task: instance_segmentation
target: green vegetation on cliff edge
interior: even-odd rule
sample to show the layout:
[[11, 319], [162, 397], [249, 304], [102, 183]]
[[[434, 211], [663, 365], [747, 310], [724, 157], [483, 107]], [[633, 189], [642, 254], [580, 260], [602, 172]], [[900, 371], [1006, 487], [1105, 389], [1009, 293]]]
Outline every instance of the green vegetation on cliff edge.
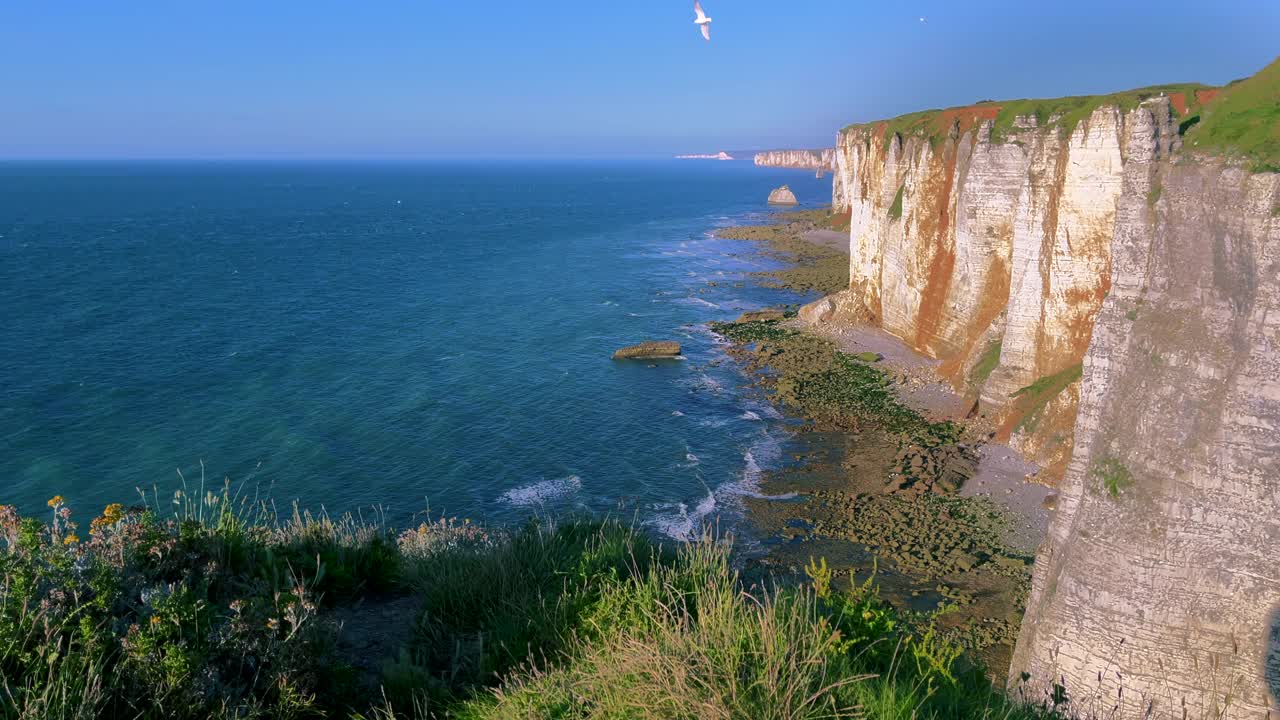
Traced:
[[1051, 123], [1069, 136], [1080, 123], [1100, 107], [1111, 106], [1127, 112], [1153, 96], [1167, 95], [1176, 99], [1175, 110], [1181, 118], [1180, 129], [1185, 133], [1188, 147], [1212, 153], [1245, 159], [1254, 172], [1280, 172], [1280, 60], [1276, 60], [1256, 74], [1220, 89], [1196, 83], [1161, 85], [1108, 94], [1055, 98], [981, 102], [971, 106], [923, 111], [885, 120], [848, 125], [845, 131], [861, 129], [882, 140], [887, 147], [895, 135], [925, 137], [934, 145], [952, 134], [958, 122], [962, 131], [979, 121], [993, 121], [992, 138], [998, 140], [1012, 135], [1017, 118], [1031, 118], [1041, 127]]
[[1197, 97], [1198, 91], [1213, 90], [1210, 86], [1192, 83], [1145, 87], [1117, 93], [1042, 99], [1024, 99], [994, 102], [986, 101], [970, 106], [922, 111], [885, 120], [849, 125], [844, 130], [862, 129], [882, 133], [881, 138], [886, 146], [896, 134], [903, 137], [920, 136], [935, 144], [951, 134], [955, 123], [965, 123], [981, 120], [993, 120], [992, 137], [999, 140], [1013, 132], [1017, 118], [1031, 118], [1040, 128], [1051, 123], [1069, 137], [1079, 123], [1100, 107], [1113, 106], [1125, 111], [1135, 108], [1144, 100], [1162, 95], [1180, 95], [1185, 98], [1189, 113], [1194, 113], [1201, 105]]
[[1254, 76], [1228, 85], [1215, 100], [1204, 108], [1201, 121], [1188, 132], [1187, 143], [1193, 148], [1219, 154], [1238, 155], [1248, 161], [1253, 172], [1280, 172], [1280, 58]]
[[[670, 550], [618, 522], [544, 522], [511, 529], [482, 529], [468, 522], [438, 521], [399, 534], [383, 522], [301, 514], [279, 521], [264, 509], [251, 511], [225, 492], [193, 499], [179, 494], [175, 513], [164, 517], [155, 499], [140, 507], [108, 506], [82, 535], [68, 504], [52, 498], [48, 519], [22, 517], [11, 507], [0, 506], [0, 718], [563, 718], [1037, 718], [1044, 714], [1016, 706], [926, 620], [899, 617], [868, 584], [836, 588], [825, 562], [810, 562], [807, 585], [784, 590], [747, 586], [732, 567], [728, 544], [710, 537]], [[378, 636], [407, 640], [399, 655], [366, 657]], [[338, 617], [360, 626], [364, 634], [340, 644]]]

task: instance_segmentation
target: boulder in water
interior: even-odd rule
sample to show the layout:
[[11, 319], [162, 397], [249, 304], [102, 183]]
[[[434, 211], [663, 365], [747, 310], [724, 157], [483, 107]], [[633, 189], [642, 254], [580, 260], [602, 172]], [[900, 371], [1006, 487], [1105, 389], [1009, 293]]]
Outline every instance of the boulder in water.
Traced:
[[799, 205], [798, 200], [787, 184], [772, 191], [769, 196], [768, 203], [775, 205]]
[[612, 357], [616, 360], [627, 359], [640, 359], [673, 358], [681, 355], [681, 347], [678, 342], [670, 341], [649, 341], [616, 350]]

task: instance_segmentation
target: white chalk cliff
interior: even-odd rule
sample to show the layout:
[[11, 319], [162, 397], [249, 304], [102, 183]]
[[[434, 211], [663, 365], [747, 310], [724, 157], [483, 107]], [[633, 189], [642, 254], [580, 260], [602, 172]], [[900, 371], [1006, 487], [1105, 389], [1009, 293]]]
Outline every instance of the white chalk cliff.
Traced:
[[1070, 104], [1050, 115], [1002, 113], [997, 103], [845, 128], [837, 138], [833, 203], [850, 214], [850, 285], [837, 304], [849, 318], [870, 318], [923, 352], [941, 360], [944, 374], [998, 424], [1002, 436], [1042, 463], [1063, 494], [1035, 568], [1034, 588], [1013, 660], [1012, 679], [1026, 697], [1037, 700], [1069, 699], [1071, 711], [1083, 716], [1276, 718], [1280, 675], [1280, 175], [1182, 146], [1201, 106], [1211, 109], [1216, 90], [1191, 88]]

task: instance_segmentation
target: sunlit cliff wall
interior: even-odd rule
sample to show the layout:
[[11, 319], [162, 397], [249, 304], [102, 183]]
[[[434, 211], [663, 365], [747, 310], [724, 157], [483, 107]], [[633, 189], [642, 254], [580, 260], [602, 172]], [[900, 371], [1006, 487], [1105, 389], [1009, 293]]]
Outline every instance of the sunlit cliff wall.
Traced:
[[1083, 717], [1280, 718], [1280, 362], [1280, 174], [1183, 147], [1201, 106], [1213, 101], [1215, 90], [1191, 90], [1067, 104], [1061, 113], [1013, 115], [993, 103], [847, 128], [840, 133], [835, 161], [842, 198], [851, 212], [851, 285], [839, 304], [850, 319], [872, 319], [922, 352], [942, 360], [942, 371], [1012, 443], [1047, 466], [1044, 477], [1062, 491], [1047, 541], [1038, 554], [1031, 597], [1014, 658], [1010, 679], [1029, 700], [1069, 700], [1069, 713]]
[[1022, 117], [993, 139], [997, 106], [979, 106], [953, 112], [935, 136], [891, 133], [880, 123], [842, 131], [836, 155], [851, 213], [851, 291], [880, 324], [924, 353], [943, 360], [943, 374], [1000, 421], [1001, 434], [1060, 474], [1070, 455], [1078, 392], [1078, 372], [1088, 346], [1094, 320], [1111, 284], [1111, 242], [1125, 165], [1152, 152], [1129, 143], [1133, 125], [1158, 116], [1158, 142], [1165, 153], [1177, 142], [1177, 124], [1167, 99], [1156, 98], [1127, 113], [1114, 106], [1100, 106], [1070, 130]]

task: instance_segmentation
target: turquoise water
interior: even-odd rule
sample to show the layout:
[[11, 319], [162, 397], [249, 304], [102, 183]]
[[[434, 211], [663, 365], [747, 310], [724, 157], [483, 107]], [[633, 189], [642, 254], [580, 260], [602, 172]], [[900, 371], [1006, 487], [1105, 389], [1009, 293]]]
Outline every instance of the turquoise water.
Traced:
[[[136, 502], [139, 487], [169, 492], [186, 482], [218, 486], [225, 477], [244, 492], [338, 512], [380, 504], [396, 519], [421, 511], [506, 521], [543, 511], [611, 512], [677, 537], [734, 506], [761, 467], [778, 460], [783, 420], [743, 387], [744, 377], [725, 355], [704, 323], [796, 297], [738, 282], [744, 272], [771, 267], [744, 243], [711, 239], [712, 229], [758, 217], [769, 189], [787, 181], [807, 205], [829, 200], [829, 184], [802, 173], [754, 168], [747, 163], [673, 162], [641, 163], [406, 165], [62, 164], [0, 166], [0, 500], [31, 512], [56, 492], [87, 515], [109, 501]], [[681, 340], [688, 360], [657, 364], [612, 362], [608, 356], [619, 345], [662, 337]]]

